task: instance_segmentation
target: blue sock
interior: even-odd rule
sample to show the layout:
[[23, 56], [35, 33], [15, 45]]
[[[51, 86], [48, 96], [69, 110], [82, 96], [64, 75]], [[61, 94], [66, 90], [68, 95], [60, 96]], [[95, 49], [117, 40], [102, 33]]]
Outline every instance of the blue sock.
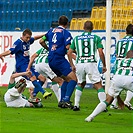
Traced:
[[45, 91], [41, 86], [39, 82], [38, 83], [36, 79], [35, 81], [32, 81], [32, 82], [35, 87], [33, 92], [33, 96], [36, 96], [39, 91], [43, 94], [45, 93]]
[[68, 82], [64, 81], [61, 87], [61, 100], [59, 101], [62, 101], [65, 96], [66, 92], [67, 89], [66, 89]]
[[39, 82], [42, 87], [44, 83], [44, 82], [39, 80], [38, 82]]
[[71, 80], [68, 82], [67, 89], [66, 93], [65, 98], [62, 99], [67, 102], [70, 101], [71, 96], [74, 90], [77, 83], [75, 80]]

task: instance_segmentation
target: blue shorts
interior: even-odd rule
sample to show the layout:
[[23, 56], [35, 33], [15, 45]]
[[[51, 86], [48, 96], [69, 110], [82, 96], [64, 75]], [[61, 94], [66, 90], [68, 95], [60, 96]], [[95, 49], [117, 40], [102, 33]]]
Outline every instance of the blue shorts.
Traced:
[[[17, 73], [24, 72], [26, 72], [26, 70], [28, 66], [28, 64], [24, 64], [24, 65], [17, 67], [16, 70]], [[40, 74], [33, 68], [35, 67], [31, 67], [30, 71], [32, 72], [32, 76], [36, 76], [37, 79]], [[28, 80], [30, 79], [26, 76], [22, 76], [25, 78]]]
[[62, 76], [67, 76], [72, 70], [70, 64], [65, 58], [61, 58], [54, 56], [54, 58], [53, 59], [49, 61], [49, 65], [52, 70], [56, 75], [60, 77], [60, 76], [64, 75]]

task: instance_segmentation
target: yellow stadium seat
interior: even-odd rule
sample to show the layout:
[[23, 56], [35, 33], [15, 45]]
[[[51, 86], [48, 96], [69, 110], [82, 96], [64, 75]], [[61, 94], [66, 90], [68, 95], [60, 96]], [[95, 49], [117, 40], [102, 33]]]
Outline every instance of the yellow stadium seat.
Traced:
[[77, 19], [77, 23], [75, 29], [76, 30], [83, 30], [82, 26], [83, 20], [82, 22], [83, 18], [79, 18]]
[[116, 18], [116, 7], [112, 7], [112, 18]]
[[119, 30], [120, 28], [120, 19], [113, 19], [112, 22], [112, 29], [115, 30]]
[[91, 17], [89, 18], [93, 19], [98, 17], [98, 12], [99, 8], [96, 6], [95, 5], [92, 9], [91, 13]]
[[72, 18], [71, 22], [70, 23], [70, 30], [75, 30], [77, 28], [75, 28], [77, 24], [77, 18]]
[[100, 19], [95, 19], [94, 22], [94, 30], [99, 30], [100, 23]]
[[99, 30], [106, 30], [106, 20], [105, 19], [101, 19], [100, 21]]
[[125, 30], [127, 26], [127, 20], [125, 19], [120, 19], [120, 30]]
[[123, 8], [116, 8], [116, 12], [115, 16], [118, 20], [118, 18], [122, 18], [123, 14]]
[[97, 18], [104, 19], [106, 18], [106, 7], [102, 6], [100, 6], [98, 10], [97, 16], [98, 14]]

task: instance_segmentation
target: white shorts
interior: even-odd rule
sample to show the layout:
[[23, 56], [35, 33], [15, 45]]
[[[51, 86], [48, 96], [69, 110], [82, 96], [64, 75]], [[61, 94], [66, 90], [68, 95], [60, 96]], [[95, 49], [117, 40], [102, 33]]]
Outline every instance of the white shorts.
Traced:
[[7, 106], [8, 107], [30, 107], [30, 102], [29, 104], [28, 100], [24, 99], [21, 97], [19, 97], [13, 100], [12, 99], [9, 95], [5, 95], [4, 99]]
[[86, 77], [87, 75], [89, 79], [92, 83], [93, 84], [94, 84], [101, 81], [101, 77], [97, 67], [97, 63], [78, 63], [80, 64], [76, 64], [76, 74], [78, 79], [78, 83], [82, 83], [82, 82], [86, 81]]
[[133, 76], [129, 76], [119, 75], [114, 75], [114, 76], [111, 82], [111, 86], [108, 90], [108, 93], [109, 95], [114, 97], [114, 98], [118, 96], [119, 95], [121, 91], [125, 89], [125, 90], [129, 90], [133, 92]]
[[35, 70], [36, 68], [37, 72], [48, 78], [53, 79], [54, 77], [58, 77], [57, 76], [51, 69], [47, 63], [43, 62], [35, 65]]

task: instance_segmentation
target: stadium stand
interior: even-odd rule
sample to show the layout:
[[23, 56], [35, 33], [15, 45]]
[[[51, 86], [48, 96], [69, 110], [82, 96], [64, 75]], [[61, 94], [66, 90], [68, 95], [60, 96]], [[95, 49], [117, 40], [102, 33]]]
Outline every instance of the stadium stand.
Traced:
[[14, 31], [16, 27], [18, 27], [22, 30], [25, 28], [29, 28], [33, 30], [31, 31], [45, 31], [49, 29], [52, 25], [53, 23], [57, 23], [59, 16], [64, 15], [65, 15], [68, 17], [69, 21], [73, 18], [73, 14], [75, 11], [84, 12], [89, 12], [91, 11], [93, 6], [94, 6], [94, 0], [85, 0], [87, 1], [81, 0], [11, 0], [5, 1], [7, 0], [1, 0], [1, 19], [0, 23], [1, 27], [1, 31]]

